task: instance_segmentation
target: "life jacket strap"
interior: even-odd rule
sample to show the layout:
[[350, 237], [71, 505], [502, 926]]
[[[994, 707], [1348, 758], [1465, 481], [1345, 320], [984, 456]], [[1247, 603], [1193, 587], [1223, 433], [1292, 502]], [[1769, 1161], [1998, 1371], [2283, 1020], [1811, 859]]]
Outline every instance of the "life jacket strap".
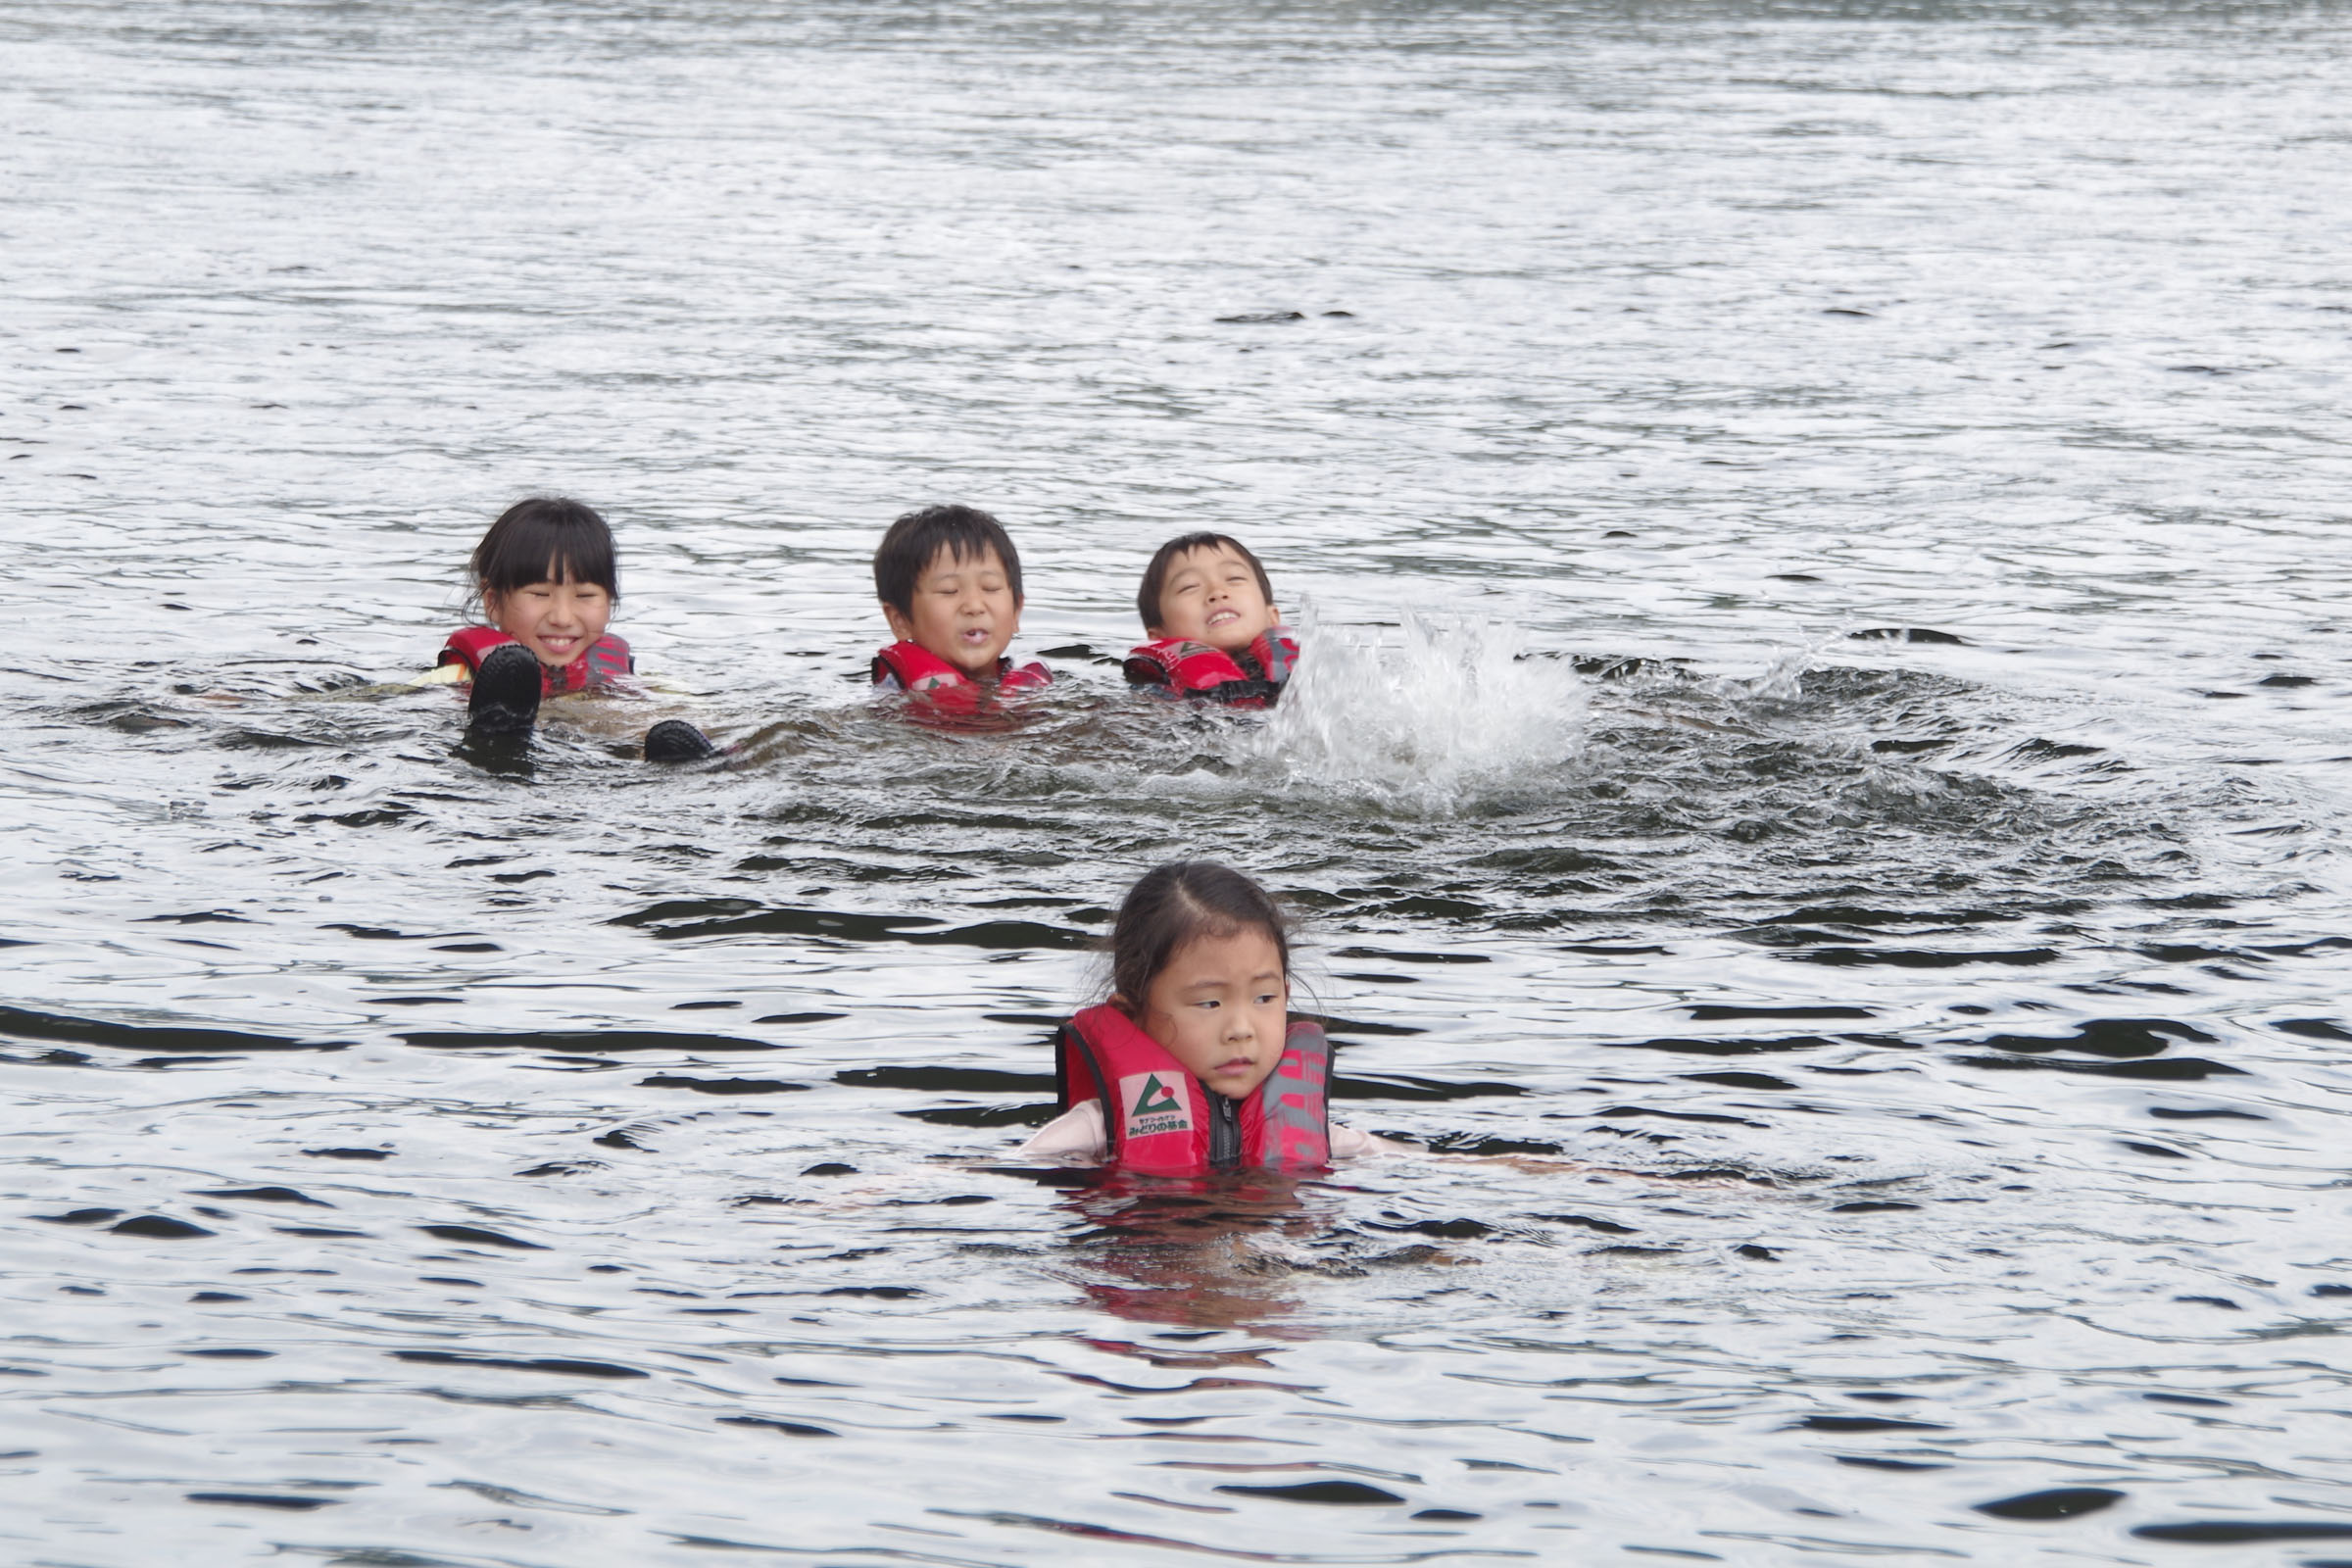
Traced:
[[1299, 655], [1298, 645], [1294, 634], [1287, 628], [1276, 626], [1254, 639], [1245, 652], [1246, 663], [1259, 672], [1265, 680], [1277, 688], [1284, 686], [1294, 673]]
[[945, 660], [909, 640], [884, 647], [873, 659], [872, 669], [875, 684], [882, 684], [886, 679], [895, 680], [900, 688], [910, 693], [970, 684], [969, 677]]
[[[1329, 1162], [1328, 1085], [1332, 1047], [1319, 1025], [1303, 1018], [1289, 1024], [1276, 1069], [1243, 1102], [1220, 1102], [1166, 1051], [1118, 1008], [1105, 1004], [1085, 1009], [1069, 1020], [1057, 1034], [1055, 1074], [1059, 1105], [1065, 1110], [1090, 1098], [1101, 1102], [1105, 1132], [1104, 1162], [1147, 1174], [1204, 1175], [1222, 1156], [1243, 1166], [1298, 1170], [1320, 1167]], [[1239, 1131], [1239, 1148], [1219, 1148], [1220, 1117], [1228, 1137]]]
[[[634, 659], [627, 643], [617, 635], [607, 632], [568, 665], [561, 668], [540, 664], [543, 697], [607, 686], [634, 671]], [[462, 662], [466, 667], [468, 679], [478, 676], [481, 662], [493, 649], [517, 641], [492, 625], [464, 627], [449, 636], [435, 663]]]
[[1202, 642], [1170, 638], [1143, 644], [1131, 650], [1121, 668], [1132, 684], [1163, 687], [1176, 694], [1202, 697], [1229, 705], [1270, 702], [1277, 689], [1272, 683], [1245, 668], [1233, 656]]
[[[878, 652], [872, 661], [871, 671], [875, 685], [892, 682], [907, 693], [937, 692], [979, 685], [968, 674], [939, 656], [912, 642], [898, 642]], [[1051, 671], [1043, 664], [1035, 662], [1016, 667], [1008, 656], [999, 659], [997, 686], [1003, 690], [1038, 689], [1052, 683]]]

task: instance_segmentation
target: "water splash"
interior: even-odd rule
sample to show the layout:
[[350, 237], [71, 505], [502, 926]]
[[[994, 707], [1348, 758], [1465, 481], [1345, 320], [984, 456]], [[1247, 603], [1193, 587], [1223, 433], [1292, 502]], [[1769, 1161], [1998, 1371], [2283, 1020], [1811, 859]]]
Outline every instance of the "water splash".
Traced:
[[1477, 618], [1409, 613], [1389, 636], [1377, 628], [1324, 628], [1309, 608], [1298, 619], [1304, 656], [1269, 722], [1250, 739], [1252, 757], [1281, 769], [1286, 783], [1369, 798], [1385, 805], [1437, 813], [1450, 812], [1472, 797], [1544, 776], [1576, 755], [1581, 743], [1586, 700], [1583, 685], [1565, 662], [1529, 656], [1520, 628]]

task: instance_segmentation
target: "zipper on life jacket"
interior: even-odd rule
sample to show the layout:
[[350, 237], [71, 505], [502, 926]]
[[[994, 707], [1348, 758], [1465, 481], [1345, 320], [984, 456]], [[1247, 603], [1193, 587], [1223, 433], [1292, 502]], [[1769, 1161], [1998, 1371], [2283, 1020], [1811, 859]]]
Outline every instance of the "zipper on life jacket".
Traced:
[[1231, 1098], [1203, 1089], [1210, 1110], [1208, 1162], [1213, 1169], [1229, 1169], [1239, 1164], [1242, 1152], [1242, 1137], [1237, 1104]]

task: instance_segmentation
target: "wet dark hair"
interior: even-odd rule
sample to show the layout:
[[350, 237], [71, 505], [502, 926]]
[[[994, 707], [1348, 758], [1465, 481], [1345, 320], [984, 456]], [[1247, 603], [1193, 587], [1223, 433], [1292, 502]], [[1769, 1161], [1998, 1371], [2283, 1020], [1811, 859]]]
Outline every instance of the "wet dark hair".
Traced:
[[1273, 898], [1253, 880], [1224, 864], [1201, 859], [1160, 864], [1138, 880], [1120, 906], [1109, 941], [1112, 992], [1131, 1014], [1140, 1014], [1150, 986], [1180, 949], [1199, 938], [1228, 936], [1253, 929], [1263, 930], [1275, 946], [1287, 980], [1290, 970], [1289, 923]]
[[1147, 567], [1135, 602], [1146, 631], [1163, 623], [1161, 600], [1166, 579], [1178, 558], [1202, 549], [1227, 548], [1239, 555], [1253, 569], [1259, 588], [1269, 604], [1273, 602], [1273, 591], [1266, 570], [1253, 553], [1231, 536], [1205, 531], [1182, 535], [1159, 546]]
[[993, 552], [1001, 563], [1016, 604], [1024, 601], [1019, 556], [1004, 526], [990, 514], [962, 505], [937, 505], [900, 515], [886, 532], [873, 557], [874, 583], [880, 600], [903, 614], [911, 614], [915, 585], [935, 558], [945, 549], [956, 562], [980, 561]]
[[570, 581], [597, 584], [618, 601], [616, 552], [610, 526], [592, 507], [566, 497], [533, 497], [511, 506], [491, 524], [471, 556], [470, 566], [474, 589], [486, 597], [508, 595], [541, 581]]

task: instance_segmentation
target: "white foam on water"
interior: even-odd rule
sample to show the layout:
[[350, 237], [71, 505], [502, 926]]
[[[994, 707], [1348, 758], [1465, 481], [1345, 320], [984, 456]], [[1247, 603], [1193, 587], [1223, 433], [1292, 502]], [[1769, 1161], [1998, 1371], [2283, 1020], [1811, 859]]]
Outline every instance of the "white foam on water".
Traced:
[[1803, 675], [1818, 663], [1831, 639], [1825, 636], [1802, 648], [1785, 649], [1774, 655], [1754, 676], [1724, 676], [1713, 683], [1716, 692], [1729, 699], [1768, 703], [1789, 703], [1801, 699]]
[[1398, 627], [1323, 627], [1308, 608], [1297, 618], [1302, 658], [1269, 722], [1249, 739], [1252, 757], [1281, 770], [1285, 784], [1366, 798], [1393, 807], [1443, 814], [1479, 796], [1544, 777], [1578, 754], [1587, 700], [1584, 685], [1564, 660], [1528, 657], [1526, 634], [1517, 625], [1465, 615], [1407, 613]]

